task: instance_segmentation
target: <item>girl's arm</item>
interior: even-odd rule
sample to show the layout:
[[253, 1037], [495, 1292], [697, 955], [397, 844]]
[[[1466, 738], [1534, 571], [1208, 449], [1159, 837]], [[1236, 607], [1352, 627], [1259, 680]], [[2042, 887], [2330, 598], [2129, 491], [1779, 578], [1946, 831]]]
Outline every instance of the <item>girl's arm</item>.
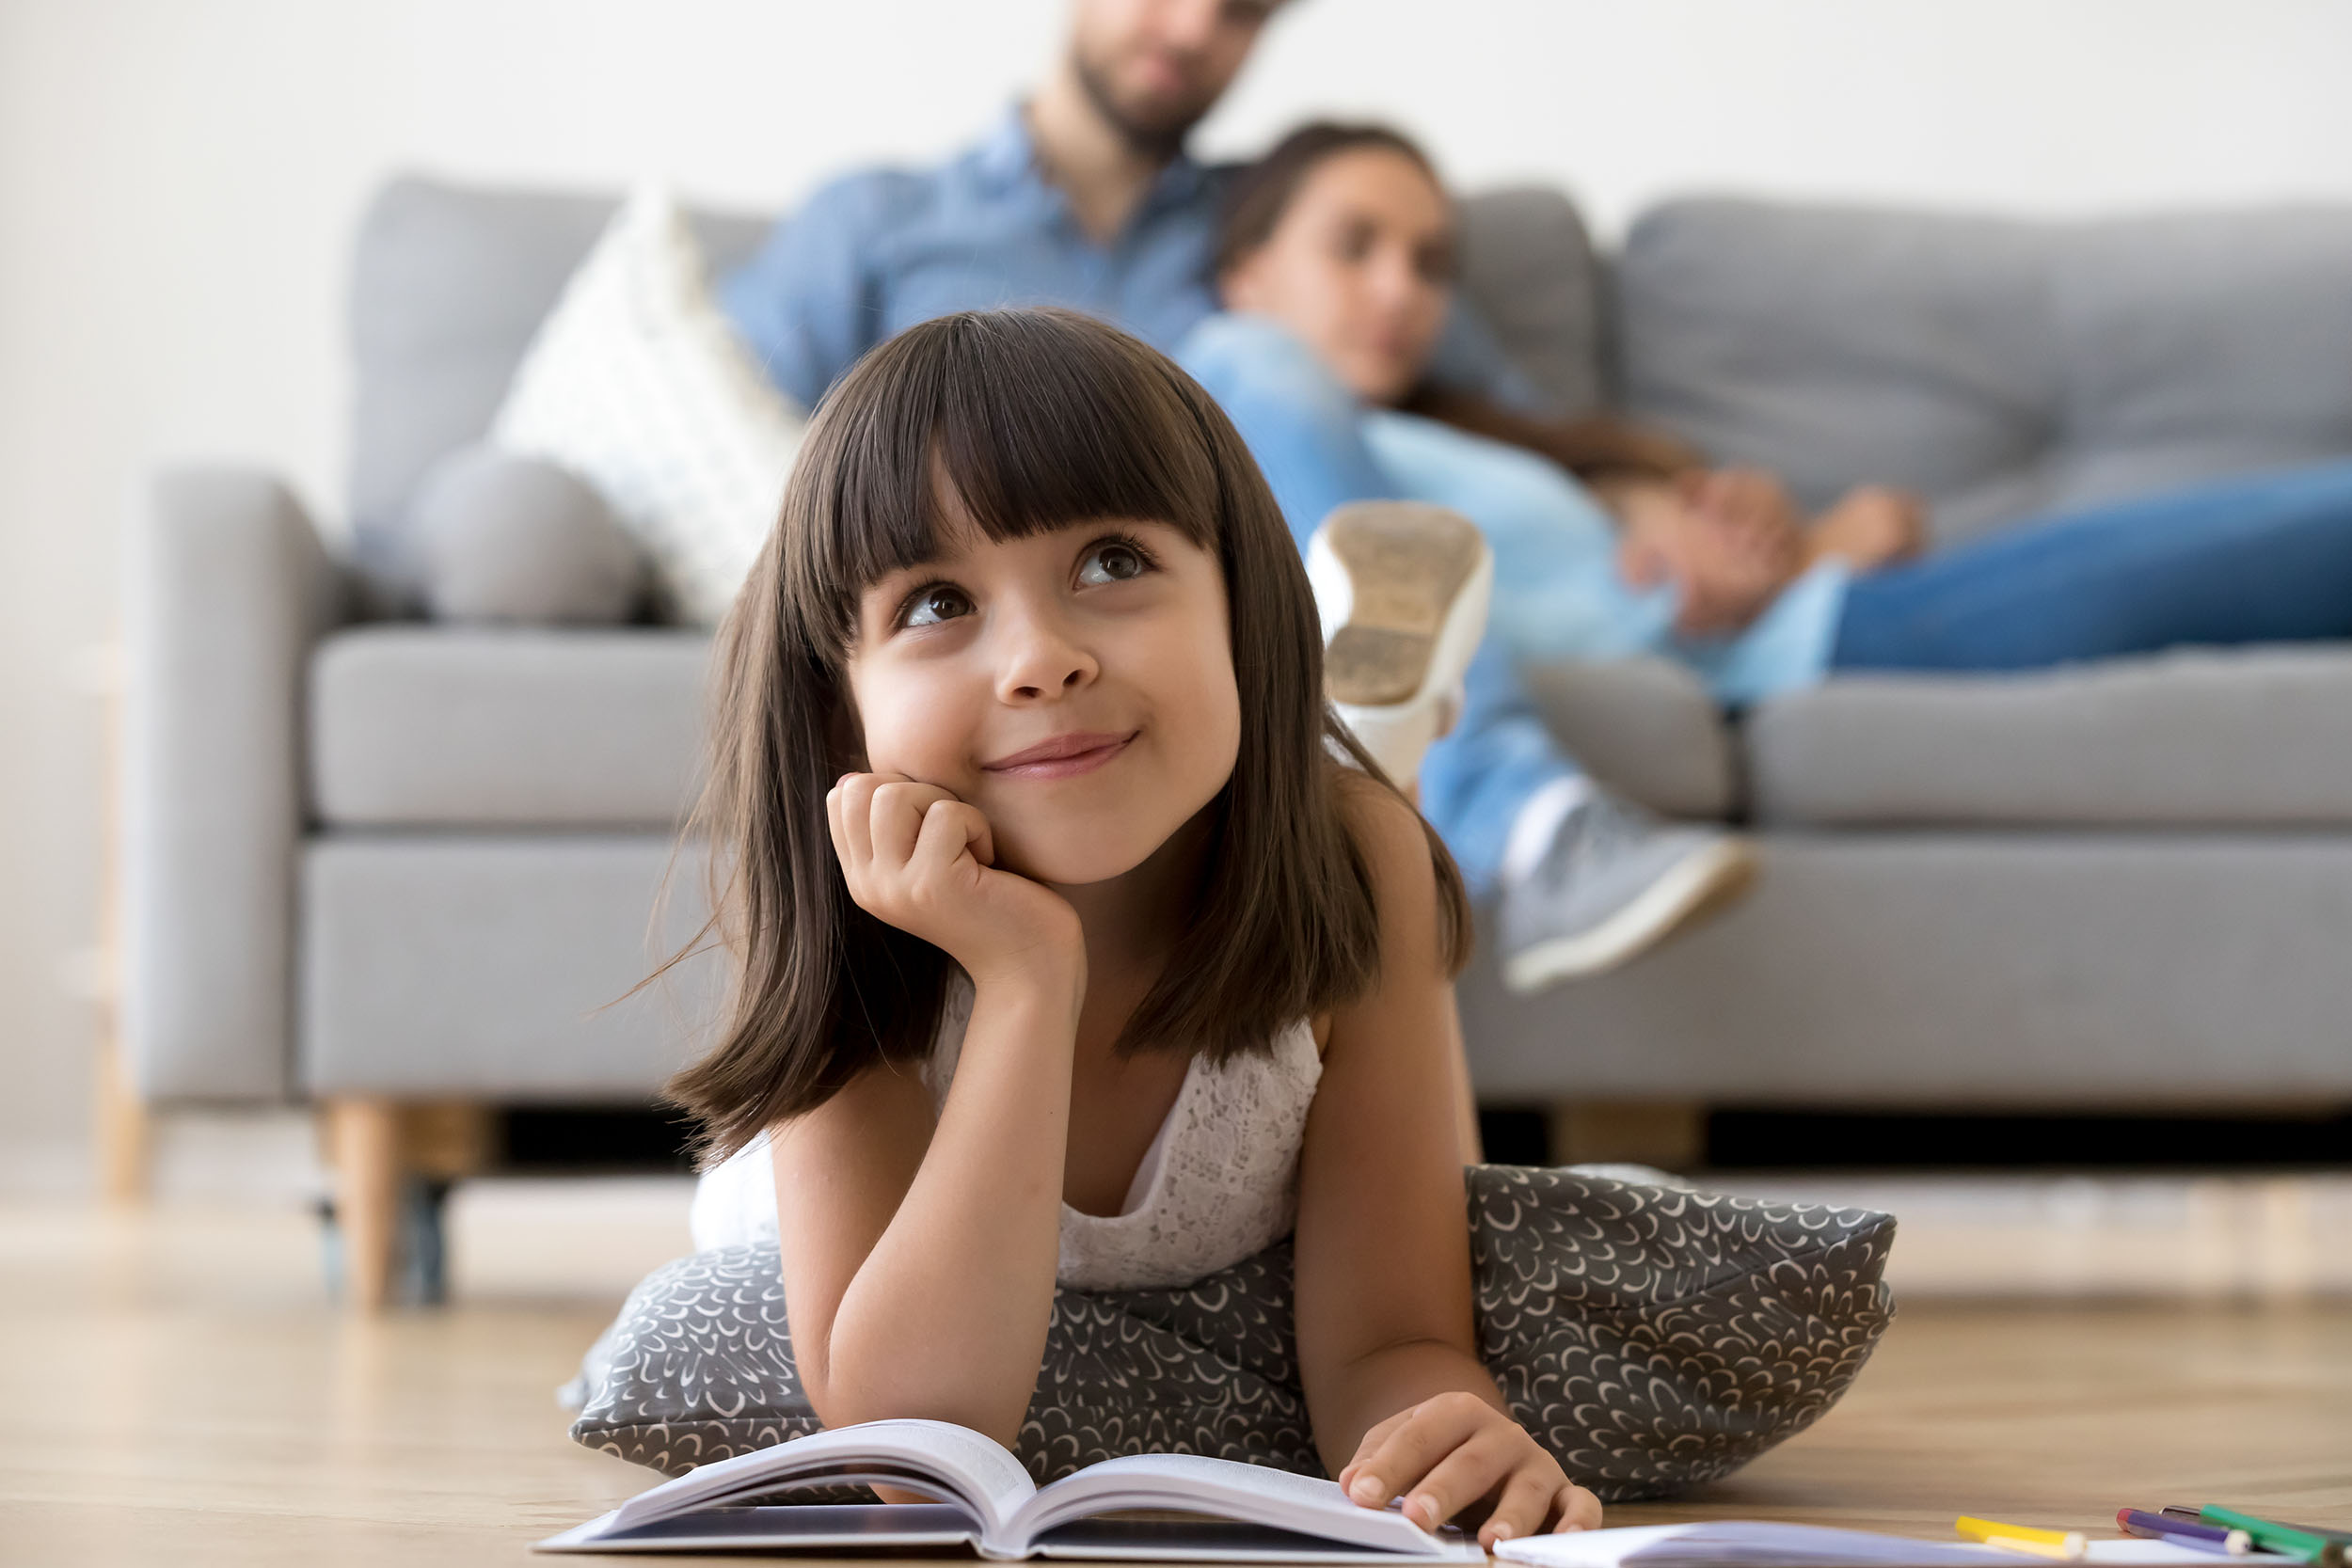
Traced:
[[1466, 1196], [1451, 1117], [1450, 1059], [1460, 1032], [1439, 938], [1437, 884], [1421, 822], [1400, 800], [1368, 784], [1349, 789], [1351, 825], [1371, 869], [1382, 930], [1381, 978], [1371, 993], [1334, 1013], [1322, 1077], [1306, 1129], [1295, 1250], [1295, 1300], [1302, 1378], [1324, 1462], [1359, 1500], [1376, 1507], [1406, 1494], [1407, 1514], [1428, 1528], [1486, 1499], [1494, 1503], [1481, 1536], [1485, 1542], [1598, 1520], [1598, 1504], [1513, 1421], [1475, 1350]]
[[1073, 1041], [1085, 980], [1081, 928], [1068, 904], [1040, 885], [994, 869], [986, 819], [942, 789], [885, 776], [854, 775], [829, 796], [835, 841], [851, 895], [866, 910], [943, 947], [972, 974], [976, 998], [950, 1090], [934, 1124], [928, 1093], [914, 1075], [870, 1069], [816, 1111], [779, 1128], [772, 1138], [784, 1281], [797, 1368], [813, 1408], [828, 1427], [883, 1418], [924, 1417], [963, 1424], [1011, 1446], [1030, 1402], [1042, 1354], [1054, 1293]]

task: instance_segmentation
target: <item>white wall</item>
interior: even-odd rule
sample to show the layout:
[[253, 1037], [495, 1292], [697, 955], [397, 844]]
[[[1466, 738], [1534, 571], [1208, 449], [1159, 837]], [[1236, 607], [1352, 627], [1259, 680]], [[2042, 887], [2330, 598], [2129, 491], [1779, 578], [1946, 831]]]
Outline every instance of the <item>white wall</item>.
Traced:
[[[108, 636], [119, 514], [135, 476], [158, 458], [201, 455], [273, 466], [333, 519], [346, 389], [338, 311], [346, 234], [370, 188], [390, 169], [416, 166], [487, 180], [604, 186], [661, 172], [699, 196], [768, 208], [788, 202], [829, 168], [875, 156], [921, 157], [964, 138], [1033, 74], [1061, 24], [1058, 0], [0, 0], [0, 1182], [68, 1179], [86, 1119], [90, 1016], [61, 982], [94, 932], [103, 770], [98, 705], [73, 688], [78, 653]], [[1462, 182], [1534, 175], [1572, 186], [1606, 232], [1655, 196], [1702, 187], [2054, 214], [2296, 198], [2352, 200], [2352, 6], [2326, 0], [1295, 0], [1204, 145], [1241, 152], [1311, 109], [1380, 113], [1422, 133]]]

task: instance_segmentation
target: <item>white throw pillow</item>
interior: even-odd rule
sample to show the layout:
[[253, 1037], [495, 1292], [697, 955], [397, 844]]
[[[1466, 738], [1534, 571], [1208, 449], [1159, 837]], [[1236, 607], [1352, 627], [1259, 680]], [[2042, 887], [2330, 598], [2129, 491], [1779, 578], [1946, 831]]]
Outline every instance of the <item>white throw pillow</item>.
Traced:
[[715, 302], [698, 242], [672, 198], [660, 188], [643, 188], [623, 205], [567, 284], [516, 371], [491, 434], [495, 445], [556, 463], [592, 484], [650, 557], [667, 608], [682, 618], [709, 626], [724, 615], [775, 519], [782, 488], [804, 430], [805, 415], [771, 384]]

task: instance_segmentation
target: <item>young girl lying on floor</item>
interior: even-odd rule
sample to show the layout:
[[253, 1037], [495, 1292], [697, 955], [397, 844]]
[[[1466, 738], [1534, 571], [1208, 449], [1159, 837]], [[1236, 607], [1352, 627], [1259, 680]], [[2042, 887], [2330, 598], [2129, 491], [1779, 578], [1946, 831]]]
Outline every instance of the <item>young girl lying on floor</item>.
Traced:
[[1327, 710], [1316, 606], [1280, 511], [1226, 415], [1169, 360], [1108, 327], [1065, 312], [1014, 311], [939, 318], [876, 349], [829, 396], [796, 463], [782, 516], [727, 630], [712, 799], [743, 974], [724, 1038], [674, 1086], [736, 1163], [771, 1161], [790, 1336], [806, 1397], [826, 1424], [930, 1416], [1014, 1443], [1038, 1386], [1055, 1291], [1184, 1283], [1238, 1262], [1295, 1230], [1296, 1344], [1317, 1449], [1349, 1496], [1433, 1528], [1468, 1512], [1485, 1542], [1597, 1523], [1599, 1506], [1509, 1414], [1476, 1349], [1452, 1061], [1457, 1035], [1451, 979], [1467, 952], [1470, 916], [1445, 849]]

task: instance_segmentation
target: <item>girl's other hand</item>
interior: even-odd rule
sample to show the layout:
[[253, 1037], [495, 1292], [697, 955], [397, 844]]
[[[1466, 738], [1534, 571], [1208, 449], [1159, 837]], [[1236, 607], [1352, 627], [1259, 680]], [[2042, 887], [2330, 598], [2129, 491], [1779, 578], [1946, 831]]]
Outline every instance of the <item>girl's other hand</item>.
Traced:
[[826, 797], [831, 835], [850, 896], [863, 910], [947, 952], [977, 984], [1024, 974], [1057, 982], [1083, 977], [1083, 931], [1072, 906], [1042, 884], [993, 867], [993, 834], [985, 815], [941, 787], [890, 773], [851, 773], [839, 779]]
[[1430, 1531], [1469, 1508], [1486, 1507], [1477, 1540], [1488, 1550], [1502, 1540], [1598, 1526], [1602, 1510], [1592, 1493], [1569, 1481], [1556, 1460], [1507, 1415], [1470, 1392], [1447, 1392], [1414, 1404], [1368, 1430], [1353, 1459], [1336, 1480], [1361, 1507], [1383, 1508], [1401, 1494], [1405, 1517]]

